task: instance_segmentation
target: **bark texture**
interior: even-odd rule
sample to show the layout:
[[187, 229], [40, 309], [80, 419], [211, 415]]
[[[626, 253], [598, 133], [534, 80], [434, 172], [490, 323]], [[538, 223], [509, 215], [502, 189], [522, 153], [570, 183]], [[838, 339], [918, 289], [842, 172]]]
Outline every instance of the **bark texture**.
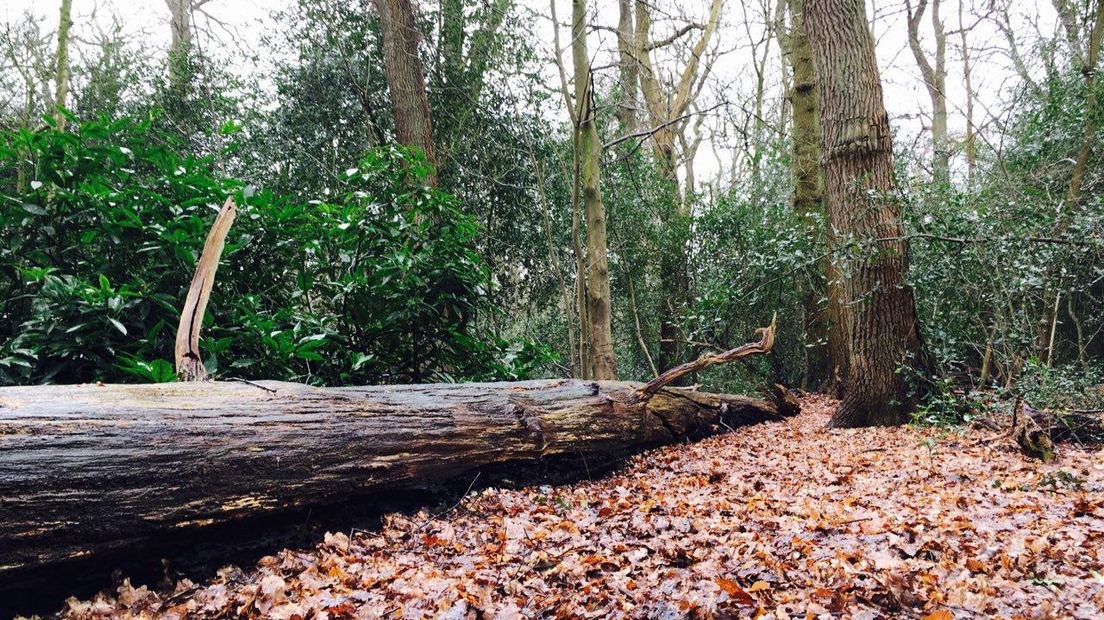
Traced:
[[[428, 161], [437, 169], [436, 152], [425, 82], [424, 70], [419, 52], [420, 34], [417, 29], [411, 0], [373, 0], [380, 22], [385, 71], [395, 126], [396, 141], [402, 145], [418, 147], [424, 152]], [[430, 185], [437, 185], [436, 173], [427, 178]]]
[[777, 406], [763, 400], [666, 388], [640, 399], [637, 384], [563, 380], [508, 383], [322, 388], [282, 382], [55, 386], [0, 388], [0, 535], [0, 583], [15, 571], [127, 548], [166, 531], [180, 531], [310, 504], [321, 504], [368, 492], [424, 486], [429, 481], [450, 479], [480, 466], [564, 454], [612, 454], [707, 434], [723, 423], [734, 426], [778, 417]]
[[59, 129], [64, 129], [67, 119], [59, 109], [67, 105], [70, 77], [69, 43], [70, 37], [70, 30], [72, 25], [71, 10], [72, 0], [62, 0], [60, 5], [55, 74], [55, 104], [54, 117]]
[[585, 0], [573, 0], [572, 45], [575, 85], [576, 150], [586, 223], [587, 286], [586, 291], [592, 377], [598, 380], [612, 380], [617, 378], [617, 368], [612, 333], [611, 298], [608, 267], [605, 210], [600, 189], [602, 144], [597, 132], [597, 124], [590, 60], [587, 50]]
[[622, 97], [622, 101], [617, 110], [617, 115], [623, 134], [633, 133], [636, 129], [636, 122], [639, 105], [637, 98], [639, 78], [639, 64], [636, 58], [636, 42], [633, 9], [633, 0], [618, 0], [619, 13], [618, 30], [618, 49], [619, 81]]
[[[788, 44], [793, 84], [791, 95], [794, 192], [792, 198], [792, 205], [795, 212], [804, 216], [809, 235], [814, 237], [824, 236], [831, 250], [833, 241], [824, 203], [823, 171], [821, 163], [821, 140], [820, 113], [812, 53], [805, 30], [801, 0], [788, 0], [791, 20]], [[842, 311], [839, 270], [833, 265], [834, 257], [830, 252], [821, 265], [813, 265], [804, 299], [808, 340], [819, 344], [811, 350], [813, 362], [808, 369], [808, 378], [828, 392], [839, 395], [842, 376], [846, 376], [847, 362], [847, 338]], [[822, 307], [820, 299], [828, 298], [827, 308]]]
[[813, 54], [821, 105], [826, 197], [831, 224], [856, 250], [847, 254], [842, 288], [849, 345], [849, 369], [845, 382], [843, 402], [830, 423], [835, 426], [889, 425], [902, 422], [910, 408], [907, 386], [899, 367], [913, 363], [919, 347], [914, 298], [905, 278], [908, 266], [908, 248], [894, 192], [891, 137], [874, 50], [874, 40], [869, 29], [863, 0], [804, 0], [805, 24]]
[[213, 286], [215, 277], [228, 232], [236, 216], [237, 207], [232, 198], [228, 198], [216, 218], [209, 233], [197, 263], [196, 267], [179, 320], [175, 344], [175, 368], [178, 376], [183, 380], [202, 380], [207, 376], [199, 347], [200, 336], [205, 312]]

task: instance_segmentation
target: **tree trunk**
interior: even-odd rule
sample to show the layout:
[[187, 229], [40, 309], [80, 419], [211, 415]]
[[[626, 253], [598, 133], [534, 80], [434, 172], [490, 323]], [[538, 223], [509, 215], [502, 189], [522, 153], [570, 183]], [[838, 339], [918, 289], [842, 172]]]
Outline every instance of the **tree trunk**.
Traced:
[[636, 119], [639, 106], [637, 98], [639, 77], [638, 63], [635, 57], [636, 47], [633, 8], [633, 0], [618, 0], [619, 12], [618, 31], [619, 77], [622, 100], [617, 112], [622, 134], [627, 135], [636, 131]]
[[67, 105], [70, 77], [69, 43], [70, 37], [70, 30], [72, 25], [71, 10], [72, 0], [62, 0], [60, 7], [55, 69], [55, 108], [53, 115], [59, 129], [64, 129], [67, 119], [60, 109]]
[[[794, 211], [805, 218], [806, 227], [811, 238], [823, 237], [831, 248], [831, 233], [826, 230], [823, 181], [821, 162], [821, 126], [812, 54], [805, 31], [800, 0], [789, 0], [791, 27], [789, 36], [790, 60], [793, 77], [793, 89], [791, 93], [791, 108], [793, 116], [792, 136], [794, 188], [792, 203]], [[804, 304], [809, 342], [818, 343], [811, 351], [812, 362], [807, 370], [807, 378], [811, 384], [820, 386], [830, 393], [837, 393], [839, 381], [834, 378], [846, 376], [847, 360], [846, 334], [839, 312], [841, 294], [838, 270], [833, 267], [833, 257], [830, 252], [821, 265], [812, 266], [804, 296]], [[826, 296], [828, 300], [827, 310], [822, 306], [820, 300]]]
[[974, 104], [976, 95], [973, 85], [972, 67], [968, 37], [970, 30], [963, 22], [963, 11], [965, 0], [959, 0], [959, 30], [961, 41], [961, 53], [962, 57], [966, 107], [966, 119], [965, 152], [967, 167], [967, 187], [972, 190], [974, 186], [977, 165], [976, 134]]
[[1086, 92], [1084, 108], [1084, 124], [1082, 141], [1077, 156], [1065, 202], [1065, 216], [1061, 222], [1067, 222], [1072, 213], [1080, 204], [1081, 190], [1098, 129], [1098, 118], [1096, 88], [1096, 72], [1104, 30], [1104, 2], [1096, 1], [1094, 19], [1087, 51], [1087, 58], [1082, 68]]
[[[775, 403], [749, 398], [666, 388], [642, 398], [639, 384], [560, 380], [502, 383], [323, 388], [283, 382], [200, 382], [171, 384], [51, 386], [0, 388], [0, 541], [0, 584], [18, 571], [124, 550], [168, 531], [181, 532], [306, 505], [323, 504], [370, 492], [420, 487], [491, 464], [573, 454], [615, 454], [708, 434], [720, 427], [764, 421], [781, 415]], [[797, 413], [783, 406], [782, 414]]]
[[639, 64], [640, 91], [651, 123], [655, 129], [652, 136], [654, 158], [663, 178], [662, 236], [659, 279], [663, 297], [662, 306], [659, 310], [660, 330], [659, 366], [665, 368], [680, 363], [685, 357], [684, 336], [681, 324], [682, 316], [689, 305], [688, 248], [692, 216], [680, 190], [678, 174], [678, 154], [676, 150], [676, 120], [686, 113], [697, 93], [696, 85], [701, 78], [701, 60], [718, 25], [724, 0], [712, 0], [708, 20], [701, 35], [690, 51], [689, 60], [678, 74], [677, 83], [668, 88], [661, 84], [659, 74], [652, 61], [651, 52], [668, 41], [658, 44], [651, 41], [651, 6], [643, 0], [635, 0], [635, 21], [636, 59]]
[[927, 0], [920, 0], [915, 13], [912, 9], [911, 2], [906, 0], [909, 46], [921, 72], [932, 106], [932, 121], [930, 130], [932, 135], [933, 153], [933, 178], [936, 183], [949, 184], [949, 166], [950, 154], [948, 138], [948, 116], [945, 84], [946, 78], [946, 35], [940, 15], [940, 0], [932, 0], [931, 17], [936, 48], [934, 65], [928, 59], [921, 45], [919, 35], [919, 25], [927, 7]]
[[844, 258], [843, 307], [849, 338], [849, 369], [845, 382], [843, 402], [830, 423], [834, 426], [888, 425], [903, 422], [911, 404], [904, 375], [898, 371], [901, 366], [915, 362], [919, 341], [913, 292], [906, 282], [908, 251], [894, 186], [891, 137], [876, 60], [863, 0], [804, 0], [806, 32], [812, 48], [821, 105], [826, 197], [831, 224], [850, 246], [857, 244], [858, 250]]
[[170, 13], [170, 23], [171, 41], [168, 62], [169, 85], [174, 92], [178, 92], [185, 86], [190, 74], [188, 66], [193, 38], [192, 18], [193, 0], [165, 0]]
[[612, 380], [617, 378], [617, 368], [611, 328], [611, 298], [608, 267], [605, 212], [600, 189], [602, 143], [597, 133], [593, 86], [586, 39], [585, 0], [573, 0], [572, 45], [574, 67], [577, 146], [582, 194], [586, 223], [587, 285], [586, 289], [593, 378], [599, 380]]
[[[428, 161], [436, 169], [436, 152], [422, 63], [419, 51], [420, 34], [417, 29], [411, 0], [373, 0], [380, 22], [385, 71], [395, 126], [396, 141], [402, 145], [419, 147], [424, 153]], [[437, 178], [435, 171], [427, 180], [430, 185], [436, 186]]]

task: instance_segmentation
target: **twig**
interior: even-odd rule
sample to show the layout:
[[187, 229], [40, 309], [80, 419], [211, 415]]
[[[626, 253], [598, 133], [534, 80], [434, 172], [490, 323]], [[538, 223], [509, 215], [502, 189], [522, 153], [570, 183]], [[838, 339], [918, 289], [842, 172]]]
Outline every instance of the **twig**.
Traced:
[[450, 513], [460, 505], [470, 492], [481, 475], [481, 471], [478, 471], [476, 475], [468, 486], [463, 495], [449, 508], [439, 513], [430, 516], [428, 520], [418, 527], [415, 531], [420, 531], [426, 527], [435, 519], [437, 519]]
[[833, 527], [838, 527], [843, 525], [847, 525], [861, 522], [870, 521], [874, 519], [874, 517], [865, 517], [863, 518], [858, 518], [845, 521], [839, 522], [832, 524]]
[[239, 382], [253, 386], [266, 391], [273, 394], [277, 394], [277, 389], [268, 387], [246, 379], [242, 378], [232, 377], [224, 379], [227, 381]]
[[975, 447], [996, 441], [1009, 436], [1013, 430], [1011, 428], [989, 437], [976, 440], [965, 445], [964, 447], [969, 448]]

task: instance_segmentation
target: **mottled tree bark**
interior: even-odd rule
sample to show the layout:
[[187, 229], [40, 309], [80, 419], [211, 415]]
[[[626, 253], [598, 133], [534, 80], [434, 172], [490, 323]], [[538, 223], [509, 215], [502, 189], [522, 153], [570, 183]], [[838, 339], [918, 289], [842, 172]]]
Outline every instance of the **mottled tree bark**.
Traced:
[[[417, 29], [411, 0], [373, 0], [379, 18], [384, 60], [384, 64], [395, 127], [396, 140], [399, 144], [418, 147], [424, 152], [428, 161], [436, 168], [437, 160], [423, 67], [418, 47], [421, 36]], [[427, 179], [431, 185], [437, 185], [436, 173]]]
[[[62, 0], [60, 6], [58, 33], [55, 67], [55, 98], [54, 103], [57, 108], [65, 107], [67, 105], [70, 77], [69, 42], [70, 38], [70, 30], [72, 25], [71, 10], [72, 0]], [[53, 115], [59, 129], [64, 129], [66, 124], [66, 117], [61, 113], [60, 109], [55, 109]]]
[[556, 455], [610, 455], [706, 435], [722, 427], [753, 423], [795, 413], [792, 402], [775, 403], [757, 399], [666, 388], [642, 398], [639, 384], [562, 381], [326, 388], [279, 382], [240, 383], [200, 382], [143, 385], [0, 387], [0, 584], [19, 571], [107, 553], [118, 553], [170, 531], [180, 533], [307, 505], [327, 504], [370, 492], [419, 488], [495, 463], [536, 460]]
[[617, 378], [617, 368], [612, 333], [611, 299], [607, 253], [605, 210], [600, 189], [602, 144], [597, 132], [593, 85], [586, 39], [586, 27], [585, 0], [573, 0], [572, 45], [575, 85], [576, 146], [586, 223], [587, 267], [587, 285], [586, 290], [593, 379], [610, 380]]
[[[794, 191], [792, 201], [794, 211], [804, 217], [808, 234], [814, 238], [823, 236], [832, 250], [833, 239], [824, 205], [823, 172], [821, 162], [821, 141], [820, 114], [812, 54], [805, 31], [801, 0], [788, 0], [791, 14], [791, 26], [788, 43], [793, 85], [791, 94]], [[807, 380], [838, 396], [847, 368], [847, 339], [842, 309], [839, 271], [834, 265], [834, 257], [830, 252], [821, 265], [813, 265], [803, 297], [809, 341], [819, 343], [810, 352], [811, 363], [807, 371]], [[821, 298], [828, 298], [827, 308], [821, 306]]]
[[888, 425], [903, 422], [911, 406], [905, 375], [898, 370], [914, 362], [920, 346], [913, 293], [906, 281], [908, 250], [894, 187], [891, 136], [874, 49], [863, 0], [804, 0], [805, 26], [810, 41], [820, 96], [825, 173], [826, 200], [831, 224], [855, 250], [844, 257], [843, 306], [849, 337], [849, 365], [843, 401], [830, 423], [834, 426]]

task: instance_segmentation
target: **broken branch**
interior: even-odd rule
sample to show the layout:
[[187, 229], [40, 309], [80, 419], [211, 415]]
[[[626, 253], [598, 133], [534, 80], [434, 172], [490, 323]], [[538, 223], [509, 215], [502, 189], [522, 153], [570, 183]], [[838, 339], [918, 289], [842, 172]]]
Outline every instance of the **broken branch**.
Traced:
[[769, 326], [756, 329], [756, 333], [760, 335], [760, 341], [753, 343], [748, 343], [719, 354], [708, 353], [702, 355], [696, 360], [688, 362], [668, 370], [651, 380], [637, 391], [638, 396], [645, 399], [650, 397], [664, 387], [686, 375], [706, 368], [715, 365], [729, 362], [754, 355], [767, 353], [772, 349], [776, 331], [776, 315]]
[[204, 244], [181, 314], [176, 337], [175, 352], [175, 363], [178, 376], [182, 381], [199, 381], [207, 377], [199, 351], [199, 339], [202, 323], [226, 237], [236, 215], [236, 205], [231, 197], [227, 199], [217, 216]]

